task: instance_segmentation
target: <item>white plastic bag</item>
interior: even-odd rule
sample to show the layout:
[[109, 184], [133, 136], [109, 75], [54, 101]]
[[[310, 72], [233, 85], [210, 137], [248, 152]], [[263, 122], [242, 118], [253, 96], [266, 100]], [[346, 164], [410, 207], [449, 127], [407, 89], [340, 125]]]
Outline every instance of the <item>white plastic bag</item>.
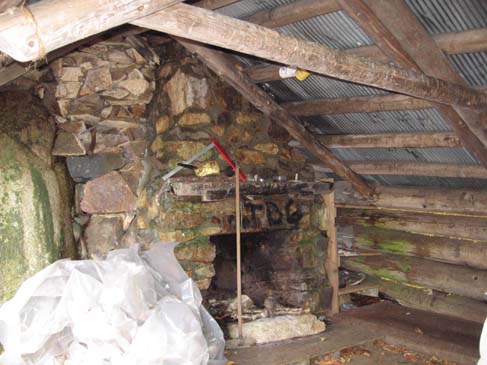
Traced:
[[479, 350], [480, 352], [480, 359], [478, 363], [478, 365], [487, 365], [487, 320], [486, 318], [483, 328], [480, 340]]
[[81, 261], [61, 260], [51, 265], [24, 282], [13, 299], [0, 307], [0, 341], [6, 350], [0, 358], [1, 365], [176, 365], [193, 365], [225, 363], [223, 355], [224, 345], [223, 335], [217, 324], [201, 304], [201, 295], [195, 283], [189, 279], [173, 255], [175, 244], [158, 243], [149, 251], [141, 254], [136, 246], [129, 249], [112, 251], [104, 261], [85, 260]]

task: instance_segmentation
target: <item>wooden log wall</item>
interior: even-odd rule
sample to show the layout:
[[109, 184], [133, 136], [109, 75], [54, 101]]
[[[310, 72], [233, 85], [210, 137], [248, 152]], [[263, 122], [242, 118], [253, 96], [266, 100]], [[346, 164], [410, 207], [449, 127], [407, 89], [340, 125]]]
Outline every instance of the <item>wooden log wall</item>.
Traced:
[[477, 322], [483, 322], [487, 316], [487, 216], [469, 213], [467, 209], [464, 214], [458, 211], [453, 212], [448, 207], [444, 210], [411, 210], [399, 207], [362, 206], [344, 203], [339, 194], [337, 201], [338, 244], [341, 249], [354, 252], [357, 256], [341, 256], [341, 266], [345, 269], [364, 272], [379, 282], [380, 291], [404, 305], [410, 307], [449, 315]]

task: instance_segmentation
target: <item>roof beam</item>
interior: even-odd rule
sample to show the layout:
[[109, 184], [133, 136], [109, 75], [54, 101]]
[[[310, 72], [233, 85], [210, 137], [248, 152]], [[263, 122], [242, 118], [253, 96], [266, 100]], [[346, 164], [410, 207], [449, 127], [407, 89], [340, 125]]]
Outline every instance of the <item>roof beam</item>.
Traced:
[[176, 36], [182, 37], [289, 65], [344, 80], [384, 89], [446, 104], [480, 109], [487, 106], [487, 94], [471, 88], [433, 78], [417, 72], [374, 62], [363, 58], [351, 56], [341, 51], [330, 49], [319, 44], [287, 36], [273, 30], [185, 4], [179, 4], [159, 12], [132, 22], [132, 24], [164, 32]]
[[352, 188], [348, 182], [342, 181], [335, 182], [335, 194], [337, 207], [346, 208], [357, 208], [379, 210], [400, 210], [436, 214], [434, 213], [444, 214], [446, 213], [462, 215], [478, 215], [487, 217], [487, 190], [459, 189], [431, 187], [391, 186], [376, 186], [376, 200], [372, 203], [364, 199]]
[[351, 169], [360, 174], [375, 175], [388, 175], [442, 177], [464, 178], [487, 179], [487, 169], [480, 165], [473, 165], [442, 163], [420, 162], [401, 162], [379, 161], [370, 161], [366, 162], [360, 161], [347, 161], [346, 163]]
[[431, 132], [429, 133], [396, 133], [376, 134], [354, 135], [323, 135], [318, 138], [323, 144], [329, 148], [420, 148], [443, 147], [453, 148], [462, 146], [459, 139], [454, 133], [444, 132]]
[[205, 64], [231, 86], [239, 92], [252, 104], [258, 109], [270, 118], [274, 120], [287, 130], [291, 136], [301, 143], [308, 151], [314, 155], [328, 167], [332, 169], [336, 174], [349, 181], [359, 193], [366, 197], [371, 197], [373, 194], [373, 188], [362, 178], [356, 174], [341, 161], [329, 150], [318, 141], [315, 136], [306, 130], [302, 124], [288, 113], [281, 107], [265, 92], [256, 85], [241, 71], [242, 67], [231, 57], [226, 55], [222, 52], [211, 49], [193, 42], [186, 41], [179, 39], [180, 43], [184, 46], [191, 52], [195, 53]]
[[[431, 37], [419, 22], [404, 0], [338, 0], [343, 8], [355, 21], [374, 41], [383, 52], [400, 67], [417, 70], [440, 79], [460, 85], [466, 86], [466, 82], [461, 78]], [[451, 106], [436, 104], [436, 108], [453, 129], [469, 152], [473, 154], [483, 165], [487, 166], [487, 137], [484, 130], [487, 126], [479, 125], [479, 114], [470, 111], [453, 105]]]
[[284, 103], [282, 105], [287, 111], [296, 116], [305, 116], [337, 114], [356, 113], [365, 113], [386, 111], [399, 110], [409, 110], [431, 108], [433, 104], [427, 101], [399, 94], [389, 94], [387, 95], [358, 97], [323, 99], [310, 100]]
[[124, 0], [103, 1], [95, 0], [83, 0], [82, 2], [74, 0], [43, 0], [27, 7], [13, 8], [9, 11], [0, 14], [0, 51], [21, 62], [27, 62], [43, 58], [47, 53], [85, 38], [126, 23], [178, 3], [183, 0], [133, 0], [128, 2]]
[[340, 6], [336, 0], [298, 0], [296, 1], [270, 9], [263, 10], [243, 19], [243, 20], [270, 28], [274, 28], [301, 21], [313, 17], [333, 12], [340, 10]]
[[[457, 54], [466, 53], [487, 51], [487, 28], [478, 29], [461, 32], [443, 33], [432, 36], [437, 46], [443, 51], [449, 54]], [[280, 66], [276, 65], [261, 64], [246, 68], [249, 75], [255, 82], [267, 82], [281, 79], [278, 72]], [[391, 59], [375, 45], [370, 45], [343, 50], [351, 55], [370, 58], [376, 61], [386, 63]]]

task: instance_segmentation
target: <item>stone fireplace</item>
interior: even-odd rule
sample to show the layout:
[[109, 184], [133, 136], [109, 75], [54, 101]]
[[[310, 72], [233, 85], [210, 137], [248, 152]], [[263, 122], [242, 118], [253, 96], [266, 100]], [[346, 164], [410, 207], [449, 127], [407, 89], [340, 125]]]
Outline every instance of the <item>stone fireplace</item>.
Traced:
[[156, 53], [146, 43], [105, 41], [80, 49], [53, 62], [45, 82], [34, 85], [45, 89], [44, 101], [49, 107], [46, 112], [52, 129], [47, 156], [67, 166], [66, 179], [72, 182], [64, 195], [73, 200], [72, 210], [66, 201], [66, 223], [73, 232], [65, 232], [66, 239], [71, 237], [71, 258], [103, 258], [109, 250], [140, 244], [144, 250], [155, 241], [180, 242], [174, 251], [182, 266], [198, 285], [206, 299], [235, 296], [235, 180], [227, 164], [214, 149], [195, 162], [196, 172], [186, 168], [166, 182], [162, 176], [216, 139], [250, 179], [241, 184], [242, 240], [244, 293], [250, 296], [257, 306], [262, 306], [267, 296], [274, 296], [280, 304], [319, 312], [327, 309], [330, 291], [325, 269], [327, 239], [324, 224], [325, 211], [322, 194], [330, 193], [331, 183], [314, 181], [314, 172], [306, 157], [294, 144], [290, 135], [276, 123], [259, 112], [195, 58], [173, 44]]

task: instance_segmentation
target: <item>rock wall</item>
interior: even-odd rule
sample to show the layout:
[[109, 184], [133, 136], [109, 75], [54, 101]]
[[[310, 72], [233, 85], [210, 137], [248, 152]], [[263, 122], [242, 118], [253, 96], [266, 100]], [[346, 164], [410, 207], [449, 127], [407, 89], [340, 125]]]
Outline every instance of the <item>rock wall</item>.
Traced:
[[80, 243], [81, 257], [102, 257], [111, 249], [128, 245], [124, 236], [136, 214], [138, 197], [144, 184], [144, 176], [150, 171], [150, 162], [146, 156], [147, 136], [146, 110], [155, 88], [154, 71], [159, 58], [151, 51], [141, 51], [145, 57], [127, 42], [100, 42], [90, 47], [84, 48], [55, 61], [51, 66], [56, 79], [55, 95], [58, 107], [57, 124], [57, 135], [53, 151], [53, 155], [65, 157], [70, 176], [75, 182], [75, 238]]
[[[136, 227], [139, 236], [154, 237], [165, 242], [171, 241], [184, 242], [176, 247], [176, 255], [185, 269], [203, 291], [209, 288], [215, 274], [214, 264], [216, 249], [213, 238], [217, 235], [235, 232], [235, 201], [233, 195], [215, 202], [203, 202], [198, 199], [186, 200], [179, 199], [164, 187], [162, 176], [183, 161], [188, 159], [216, 138], [233, 159], [237, 161], [247, 176], [269, 179], [279, 176], [293, 180], [298, 173], [300, 180], [314, 181], [313, 170], [308, 167], [306, 157], [298, 150], [289, 145], [291, 138], [287, 132], [255, 109], [232, 88], [223, 82], [199, 61], [176, 47], [170, 46], [164, 50], [165, 61], [157, 71], [157, 89], [151, 104], [149, 120], [151, 143], [152, 168], [151, 179], [139, 199]], [[281, 273], [282, 277], [286, 276], [287, 289], [300, 288], [294, 292], [293, 304], [319, 310], [326, 307], [328, 291], [324, 267], [326, 247], [326, 239], [319, 225], [323, 205], [321, 201], [301, 199], [297, 196], [282, 195], [266, 197], [253, 197], [256, 200], [243, 202], [243, 232], [258, 232], [263, 230], [288, 229], [288, 234], [294, 237], [287, 251], [296, 255], [295, 260], [305, 264], [289, 267], [289, 275]], [[195, 165], [199, 168], [195, 171], [185, 169], [177, 174], [177, 178], [216, 175], [223, 178], [231, 172], [228, 166], [215, 150], [210, 150]], [[296, 278], [308, 277], [310, 285], [300, 280], [287, 280], [288, 276]], [[277, 222], [271, 219], [278, 214], [281, 219]]]
[[10, 298], [25, 279], [54, 261], [62, 257], [70, 257], [74, 251], [73, 245], [69, 195], [69, 181], [63, 173], [63, 165], [58, 163], [52, 158], [51, 153], [55, 132], [55, 125], [41, 101], [33, 95], [30, 90], [4, 92], [0, 94], [0, 108], [2, 112], [0, 117], [0, 196], [2, 207], [0, 214], [0, 275], [2, 283], [0, 287], [0, 303]]

